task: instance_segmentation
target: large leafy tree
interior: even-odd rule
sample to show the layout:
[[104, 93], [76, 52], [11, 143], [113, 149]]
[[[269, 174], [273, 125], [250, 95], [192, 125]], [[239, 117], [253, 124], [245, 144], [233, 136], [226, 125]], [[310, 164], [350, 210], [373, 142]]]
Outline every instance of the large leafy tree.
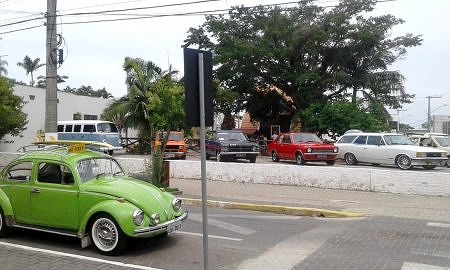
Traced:
[[30, 74], [31, 78], [30, 85], [33, 86], [35, 82], [34, 83], [34, 78], [33, 73], [39, 69], [41, 67], [45, 65], [46, 64], [41, 63], [40, 65], [40, 58], [37, 58], [33, 60], [27, 55], [26, 55], [23, 60], [23, 62], [18, 62], [17, 65], [21, 67], [26, 71], [26, 75]]
[[22, 98], [14, 95], [12, 90], [12, 86], [8, 80], [4, 78], [0, 78], [0, 138], [8, 134], [15, 136], [19, 135], [22, 131], [26, 129], [25, 127], [28, 121], [26, 120], [27, 114], [23, 113], [21, 109], [22, 109], [24, 103]]
[[296, 8], [283, 8], [274, 6], [242, 7], [234, 7], [227, 15], [208, 16], [205, 23], [197, 28], [191, 28], [185, 41], [185, 46], [194, 46], [214, 52], [215, 75], [225, 88], [232, 90], [238, 94], [237, 102], [250, 112], [253, 119], [265, 121], [276, 119], [281, 116], [291, 118], [314, 103], [345, 98], [355, 104], [363, 104], [367, 107], [380, 105], [399, 109], [403, 103], [410, 102], [411, 95], [405, 93], [402, 75], [397, 71], [388, 70], [390, 65], [406, 54], [406, 49], [421, 44], [421, 37], [408, 34], [398, 37], [390, 37], [390, 29], [404, 21], [390, 15], [374, 16], [367, 15], [375, 6], [377, 0], [341, 0], [333, 9], [318, 6], [311, 0], [301, 1]]

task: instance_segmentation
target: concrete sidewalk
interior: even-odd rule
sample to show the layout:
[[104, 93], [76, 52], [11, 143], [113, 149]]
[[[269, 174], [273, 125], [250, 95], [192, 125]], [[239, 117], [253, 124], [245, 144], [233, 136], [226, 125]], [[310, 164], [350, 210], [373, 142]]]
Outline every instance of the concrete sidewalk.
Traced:
[[[313, 188], [309, 188], [294, 186], [287, 186], [264, 184], [256, 184], [232, 182], [214, 181], [207, 181], [208, 200], [235, 203], [239, 203], [257, 205], [274, 205], [284, 207], [289, 207], [323, 209], [323, 211], [335, 211], [347, 213], [349, 212], [360, 213], [367, 216], [392, 216], [406, 218], [411, 218], [446, 222], [450, 222], [450, 197], [406, 195], [386, 193], [381, 193], [341, 190]], [[197, 199], [201, 199], [201, 181], [196, 179], [170, 179], [170, 186], [178, 188], [184, 192], [180, 197], [184, 198]], [[311, 215], [317, 215], [316, 212]]]

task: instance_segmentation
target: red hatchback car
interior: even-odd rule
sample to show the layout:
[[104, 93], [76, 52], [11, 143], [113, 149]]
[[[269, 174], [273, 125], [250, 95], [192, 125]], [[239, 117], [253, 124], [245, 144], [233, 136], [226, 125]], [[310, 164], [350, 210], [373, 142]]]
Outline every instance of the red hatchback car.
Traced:
[[278, 136], [273, 142], [268, 145], [268, 150], [271, 155], [273, 161], [276, 162], [280, 159], [291, 160], [295, 160], [298, 165], [305, 164], [305, 162], [317, 162], [321, 161], [325, 162], [329, 165], [334, 165], [338, 152], [338, 147], [328, 144], [323, 143], [314, 133], [286, 133]]

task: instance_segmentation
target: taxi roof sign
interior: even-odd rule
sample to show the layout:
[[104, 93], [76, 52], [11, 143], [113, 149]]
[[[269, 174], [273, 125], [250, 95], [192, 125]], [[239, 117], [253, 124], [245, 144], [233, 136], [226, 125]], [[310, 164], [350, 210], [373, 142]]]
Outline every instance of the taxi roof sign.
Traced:
[[85, 144], [81, 143], [76, 144], [70, 145], [67, 148], [67, 152], [70, 153], [75, 153], [80, 152], [85, 150]]

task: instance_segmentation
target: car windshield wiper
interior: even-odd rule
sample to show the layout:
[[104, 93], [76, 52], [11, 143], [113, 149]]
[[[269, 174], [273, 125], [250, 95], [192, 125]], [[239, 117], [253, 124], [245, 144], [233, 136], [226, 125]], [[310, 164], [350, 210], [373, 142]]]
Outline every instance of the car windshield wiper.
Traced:
[[102, 176], [107, 175], [104, 173], [100, 173], [96, 175], [96, 179], [98, 179]]

